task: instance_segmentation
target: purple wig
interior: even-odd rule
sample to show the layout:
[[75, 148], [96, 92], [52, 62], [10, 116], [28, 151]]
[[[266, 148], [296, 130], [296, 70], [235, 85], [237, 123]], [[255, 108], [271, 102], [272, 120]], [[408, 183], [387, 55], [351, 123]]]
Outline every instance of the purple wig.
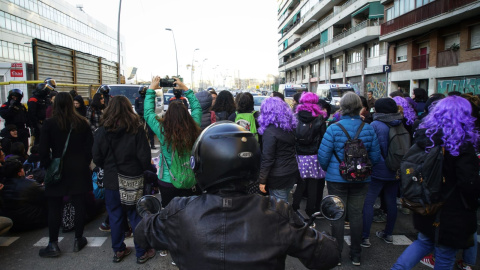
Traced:
[[413, 124], [417, 117], [415, 112], [414, 110], [405, 98], [398, 96], [397, 96], [393, 98], [398, 106], [401, 106], [403, 109], [403, 113], [404, 117], [406, 120], [406, 124], [410, 126], [413, 125]]
[[278, 97], [272, 97], [264, 99], [262, 103], [260, 109], [260, 115], [258, 118], [258, 122], [260, 126], [258, 130], [258, 134], [263, 134], [265, 130], [269, 125], [273, 125], [285, 131], [292, 131], [296, 128], [297, 120], [292, 111], [289, 105]]
[[419, 127], [426, 129], [425, 135], [434, 143], [433, 136], [440, 130], [443, 134], [442, 138], [443, 144], [442, 146], [454, 156], [458, 156], [460, 147], [467, 142], [471, 143], [476, 146], [479, 136], [478, 131], [475, 130], [475, 118], [471, 116], [472, 108], [468, 100], [458, 96], [450, 96], [439, 101], [429, 114], [425, 117]]
[[296, 114], [300, 111], [307, 111], [311, 113], [314, 117], [321, 115], [326, 119], [327, 113], [320, 108], [317, 103], [318, 103], [318, 97], [316, 94], [309, 92], [304, 92], [301, 96], [300, 100], [300, 104], [298, 105], [296, 109]]

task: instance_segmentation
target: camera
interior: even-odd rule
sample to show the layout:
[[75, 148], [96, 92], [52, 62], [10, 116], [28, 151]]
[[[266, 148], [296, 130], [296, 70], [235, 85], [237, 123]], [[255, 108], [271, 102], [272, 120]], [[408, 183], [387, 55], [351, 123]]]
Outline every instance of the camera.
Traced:
[[175, 81], [175, 79], [166, 78], [164, 79], [160, 79], [160, 87], [174, 87], [176, 86]]

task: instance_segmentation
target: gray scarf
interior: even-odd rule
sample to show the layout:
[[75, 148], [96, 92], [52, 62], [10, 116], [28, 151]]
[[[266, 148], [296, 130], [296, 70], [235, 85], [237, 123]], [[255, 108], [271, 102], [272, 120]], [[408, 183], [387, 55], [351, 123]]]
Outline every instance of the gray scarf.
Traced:
[[373, 118], [374, 121], [380, 121], [385, 123], [389, 123], [396, 120], [402, 120], [403, 118], [403, 114], [399, 112], [397, 113], [374, 113]]

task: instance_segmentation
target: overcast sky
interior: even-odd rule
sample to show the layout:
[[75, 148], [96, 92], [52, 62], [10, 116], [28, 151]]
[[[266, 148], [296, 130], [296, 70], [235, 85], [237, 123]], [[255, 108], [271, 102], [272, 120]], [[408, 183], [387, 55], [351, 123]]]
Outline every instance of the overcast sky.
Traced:
[[[234, 72], [242, 78], [264, 78], [269, 74], [278, 75], [277, 41], [279, 37], [276, 32], [278, 24], [277, 19], [278, 4], [276, 0], [174, 0], [122, 0], [121, 33], [126, 39], [126, 65], [138, 67], [138, 79], [149, 80], [151, 75], [174, 75], [176, 71], [175, 50], [172, 34], [164, 28], [172, 28], [174, 32], [178, 54], [179, 73], [190, 80], [190, 70], [187, 70], [187, 65], [191, 65], [194, 49], [199, 48], [195, 53], [196, 65], [201, 65], [206, 59], [202, 74], [205, 80], [211, 78], [215, 67], [219, 65], [216, 73], [228, 73], [232, 77]], [[85, 12], [113, 29], [117, 29], [118, 0], [65, 0], [73, 5], [82, 4]], [[200, 79], [201, 68], [197, 67], [194, 77]]]

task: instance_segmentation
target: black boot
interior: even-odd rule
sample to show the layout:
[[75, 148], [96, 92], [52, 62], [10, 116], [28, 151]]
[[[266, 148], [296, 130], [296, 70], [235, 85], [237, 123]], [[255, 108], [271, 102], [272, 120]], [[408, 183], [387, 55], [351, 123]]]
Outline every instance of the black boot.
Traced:
[[74, 248], [73, 251], [76, 252], [80, 251], [82, 249], [86, 246], [88, 242], [85, 236], [80, 238], [75, 238], [74, 244]]
[[44, 248], [39, 251], [39, 256], [42, 257], [56, 257], [60, 255], [61, 253], [60, 248], [59, 250], [58, 242], [50, 242], [47, 247]]

